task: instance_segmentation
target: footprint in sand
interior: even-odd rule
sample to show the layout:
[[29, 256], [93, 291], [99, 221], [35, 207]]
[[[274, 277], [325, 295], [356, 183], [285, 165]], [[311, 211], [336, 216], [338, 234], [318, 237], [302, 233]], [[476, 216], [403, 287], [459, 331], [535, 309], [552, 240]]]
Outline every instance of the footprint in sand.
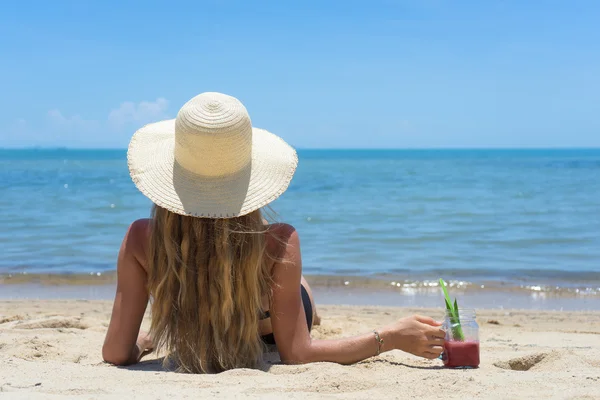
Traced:
[[12, 328], [19, 329], [47, 329], [68, 328], [79, 329], [83, 330], [88, 328], [88, 326], [77, 319], [72, 318], [54, 317], [35, 320], [31, 320], [26, 322], [18, 323]]
[[24, 319], [24, 317], [20, 315], [15, 315], [11, 316], [5, 317], [0, 317], [0, 324], [8, 323], [9, 322], [18, 321]]
[[493, 365], [499, 368], [516, 371], [528, 371], [547, 357], [550, 353], [537, 353], [511, 359], [507, 361], [498, 362]]
[[495, 362], [494, 366], [504, 369], [516, 371], [553, 371], [557, 370], [566, 371], [568, 370], [579, 371], [590, 368], [597, 368], [596, 361], [586, 358], [585, 355], [568, 350], [556, 350], [547, 352], [532, 353], [521, 357], [513, 358], [507, 361]]

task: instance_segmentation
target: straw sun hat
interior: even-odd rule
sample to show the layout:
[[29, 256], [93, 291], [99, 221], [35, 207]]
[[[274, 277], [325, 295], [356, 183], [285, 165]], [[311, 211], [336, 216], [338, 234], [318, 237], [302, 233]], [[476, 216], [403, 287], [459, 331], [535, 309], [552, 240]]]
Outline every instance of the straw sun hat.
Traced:
[[218, 93], [203, 93], [188, 101], [179, 111], [176, 118], [147, 125], [135, 132], [128, 147], [128, 165], [132, 179], [139, 190], [157, 205], [178, 214], [206, 218], [228, 218], [245, 215], [266, 205], [280, 196], [287, 188], [295, 171], [298, 160], [295, 150], [279, 137], [262, 129], [253, 128], [247, 110], [240, 101], [233, 97]]

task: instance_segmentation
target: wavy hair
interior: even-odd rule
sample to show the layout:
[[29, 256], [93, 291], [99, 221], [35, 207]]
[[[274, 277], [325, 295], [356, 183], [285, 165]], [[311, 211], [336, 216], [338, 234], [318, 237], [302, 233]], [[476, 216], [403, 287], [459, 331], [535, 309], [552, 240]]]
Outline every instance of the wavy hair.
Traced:
[[262, 297], [266, 294], [270, 298], [270, 273], [268, 269], [265, 234], [266, 230], [260, 210], [244, 216], [226, 219], [209, 219], [178, 215], [156, 205], [152, 209], [152, 226], [148, 260], [149, 264], [148, 290], [152, 298], [150, 331], [156, 348], [166, 350], [165, 363], [174, 362], [179, 372], [196, 373], [212, 373], [240, 367], [254, 368], [261, 362], [264, 346], [259, 336], [259, 322], [262, 305]]

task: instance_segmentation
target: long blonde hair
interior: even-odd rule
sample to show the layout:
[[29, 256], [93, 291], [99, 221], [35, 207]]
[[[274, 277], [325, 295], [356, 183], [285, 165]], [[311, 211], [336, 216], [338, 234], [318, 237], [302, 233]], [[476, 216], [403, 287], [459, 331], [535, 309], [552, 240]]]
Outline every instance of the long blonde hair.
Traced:
[[152, 212], [152, 226], [149, 250], [149, 291], [152, 297], [150, 332], [157, 348], [167, 350], [165, 362], [174, 361], [178, 371], [192, 373], [212, 373], [240, 367], [254, 368], [262, 360], [263, 346], [258, 329], [263, 295], [270, 296], [270, 273], [268, 269], [265, 234], [266, 230], [260, 210], [245, 216], [226, 219], [208, 219], [178, 215], [155, 205]]

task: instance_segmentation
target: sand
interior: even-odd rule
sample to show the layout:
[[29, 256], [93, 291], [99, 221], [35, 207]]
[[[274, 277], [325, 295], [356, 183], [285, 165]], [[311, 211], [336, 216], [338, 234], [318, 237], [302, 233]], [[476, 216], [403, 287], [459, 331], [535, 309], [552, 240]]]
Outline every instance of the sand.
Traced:
[[[322, 363], [298, 366], [279, 365], [275, 354], [270, 354], [264, 370], [233, 370], [217, 375], [186, 375], [163, 370], [160, 361], [153, 354], [134, 366], [119, 368], [102, 363], [101, 348], [110, 315], [111, 303], [107, 301], [64, 301], [32, 300], [0, 302], [0, 399], [84, 399], [227, 398], [293, 399], [334, 398], [342, 399], [435, 398], [496, 398], [500, 399], [527, 398], [587, 399], [600, 398], [600, 312], [478, 311], [481, 328], [481, 368], [474, 370], [450, 370], [442, 368], [440, 360], [428, 361], [395, 350], [351, 366]], [[348, 306], [322, 306], [320, 310], [323, 323], [312, 333], [315, 338], [332, 338], [368, 331], [406, 315], [418, 313], [441, 317], [441, 310]]]

